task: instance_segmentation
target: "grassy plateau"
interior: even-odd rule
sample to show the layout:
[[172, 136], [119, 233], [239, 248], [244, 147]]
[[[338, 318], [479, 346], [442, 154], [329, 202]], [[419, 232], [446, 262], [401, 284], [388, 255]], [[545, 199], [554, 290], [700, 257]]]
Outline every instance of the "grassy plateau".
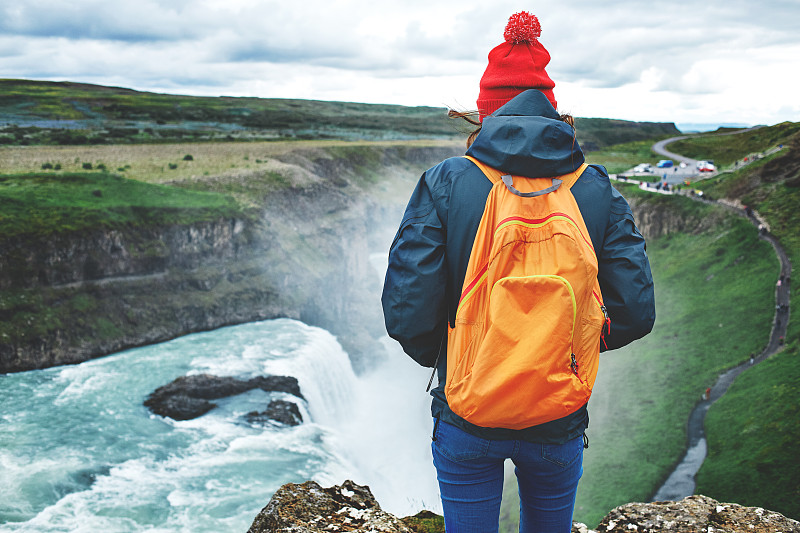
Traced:
[[241, 211], [233, 198], [215, 193], [194, 191], [154, 184], [150, 184], [105, 173], [66, 173], [58, 175], [42, 173], [0, 175], [0, 230], [4, 237], [31, 235], [45, 235], [55, 232], [69, 232], [103, 227], [112, 228], [128, 225], [144, 225], [151, 226], [181, 224], [235, 215]]
[[[142, 92], [116, 87], [108, 87], [79, 83], [0, 79], [0, 122], [9, 124], [0, 129], [0, 145], [64, 145], [129, 144], [173, 142], [312, 140], [316, 139], [365, 140], [461, 139], [470, 128], [464, 121], [447, 119], [445, 108], [369, 104], [288, 99], [180, 96]], [[595, 118], [576, 118], [582, 146], [591, 150], [614, 144], [677, 134], [674, 124], [637, 122]]]

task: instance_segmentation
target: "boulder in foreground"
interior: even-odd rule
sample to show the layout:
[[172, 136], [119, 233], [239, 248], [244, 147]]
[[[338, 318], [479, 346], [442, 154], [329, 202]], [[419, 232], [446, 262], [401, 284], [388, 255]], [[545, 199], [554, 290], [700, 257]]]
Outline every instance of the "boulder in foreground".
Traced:
[[800, 533], [800, 523], [775, 512], [756, 507], [745, 507], [737, 504], [723, 503], [702, 495], [694, 495], [677, 502], [669, 501], [646, 503], [631, 503], [613, 509], [602, 521], [597, 529], [597, 533], [618, 532], [659, 533], [663, 532], [684, 533]]
[[258, 514], [247, 533], [287, 532], [300, 533], [360, 532], [411, 533], [415, 530], [410, 529], [398, 518], [382, 510], [367, 486], [358, 485], [348, 479], [342, 485], [324, 488], [314, 481], [307, 481], [301, 484], [290, 483], [283, 486], [275, 493], [266, 507]]

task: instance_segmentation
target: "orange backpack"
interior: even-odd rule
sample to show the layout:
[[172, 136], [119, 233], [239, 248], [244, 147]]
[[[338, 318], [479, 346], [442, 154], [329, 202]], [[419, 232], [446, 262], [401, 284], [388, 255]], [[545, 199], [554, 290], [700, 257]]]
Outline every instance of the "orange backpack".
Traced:
[[589, 399], [598, 368], [600, 342], [610, 324], [597, 279], [597, 260], [585, 223], [570, 189], [588, 165], [583, 165], [572, 173], [554, 178], [530, 178], [506, 175], [467, 155], [493, 183], [473, 246], [453, 328], [448, 328], [446, 397], [451, 410], [473, 424], [484, 427], [522, 429], [566, 416], [583, 406]]

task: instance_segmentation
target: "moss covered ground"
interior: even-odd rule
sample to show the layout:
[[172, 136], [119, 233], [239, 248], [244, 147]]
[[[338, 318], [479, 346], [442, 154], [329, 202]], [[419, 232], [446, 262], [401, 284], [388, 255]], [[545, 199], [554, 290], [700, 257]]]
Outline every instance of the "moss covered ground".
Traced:
[[236, 215], [240, 210], [233, 198], [218, 193], [194, 191], [137, 181], [104, 172], [55, 174], [39, 172], [30, 174], [0, 175], [0, 235], [7, 238], [24, 235], [30, 237], [90, 229], [123, 227], [131, 224], [150, 226], [182, 224]]

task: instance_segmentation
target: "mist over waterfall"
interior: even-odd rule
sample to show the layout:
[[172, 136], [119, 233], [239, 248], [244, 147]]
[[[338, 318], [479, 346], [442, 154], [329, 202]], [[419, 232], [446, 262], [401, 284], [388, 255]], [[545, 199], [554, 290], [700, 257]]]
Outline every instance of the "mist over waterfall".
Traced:
[[[396, 341], [385, 336], [380, 341], [386, 353], [379, 354], [373, 369], [358, 377], [354, 388], [356, 404], [353, 417], [338, 429], [346, 437], [344, 443], [346, 449], [355, 457], [354, 462], [384, 509], [399, 516], [405, 516], [426, 509], [441, 513], [441, 504], [430, 449], [432, 426], [430, 411], [430, 397], [425, 390], [431, 370], [419, 366], [404, 353]], [[371, 253], [370, 263], [381, 279], [386, 270], [387, 252]]]
[[385, 344], [389, 357], [384, 363], [369, 373], [359, 378], [355, 392], [358, 403], [353, 419], [338, 428], [343, 436], [343, 443], [347, 454], [352, 454], [354, 463], [363, 478], [354, 481], [369, 485], [384, 510], [399, 516], [406, 516], [424, 509], [442, 513], [435, 470], [432, 463], [430, 447], [432, 426], [429, 397], [425, 390], [430, 371], [415, 365], [402, 351], [396, 343], [387, 338]]

